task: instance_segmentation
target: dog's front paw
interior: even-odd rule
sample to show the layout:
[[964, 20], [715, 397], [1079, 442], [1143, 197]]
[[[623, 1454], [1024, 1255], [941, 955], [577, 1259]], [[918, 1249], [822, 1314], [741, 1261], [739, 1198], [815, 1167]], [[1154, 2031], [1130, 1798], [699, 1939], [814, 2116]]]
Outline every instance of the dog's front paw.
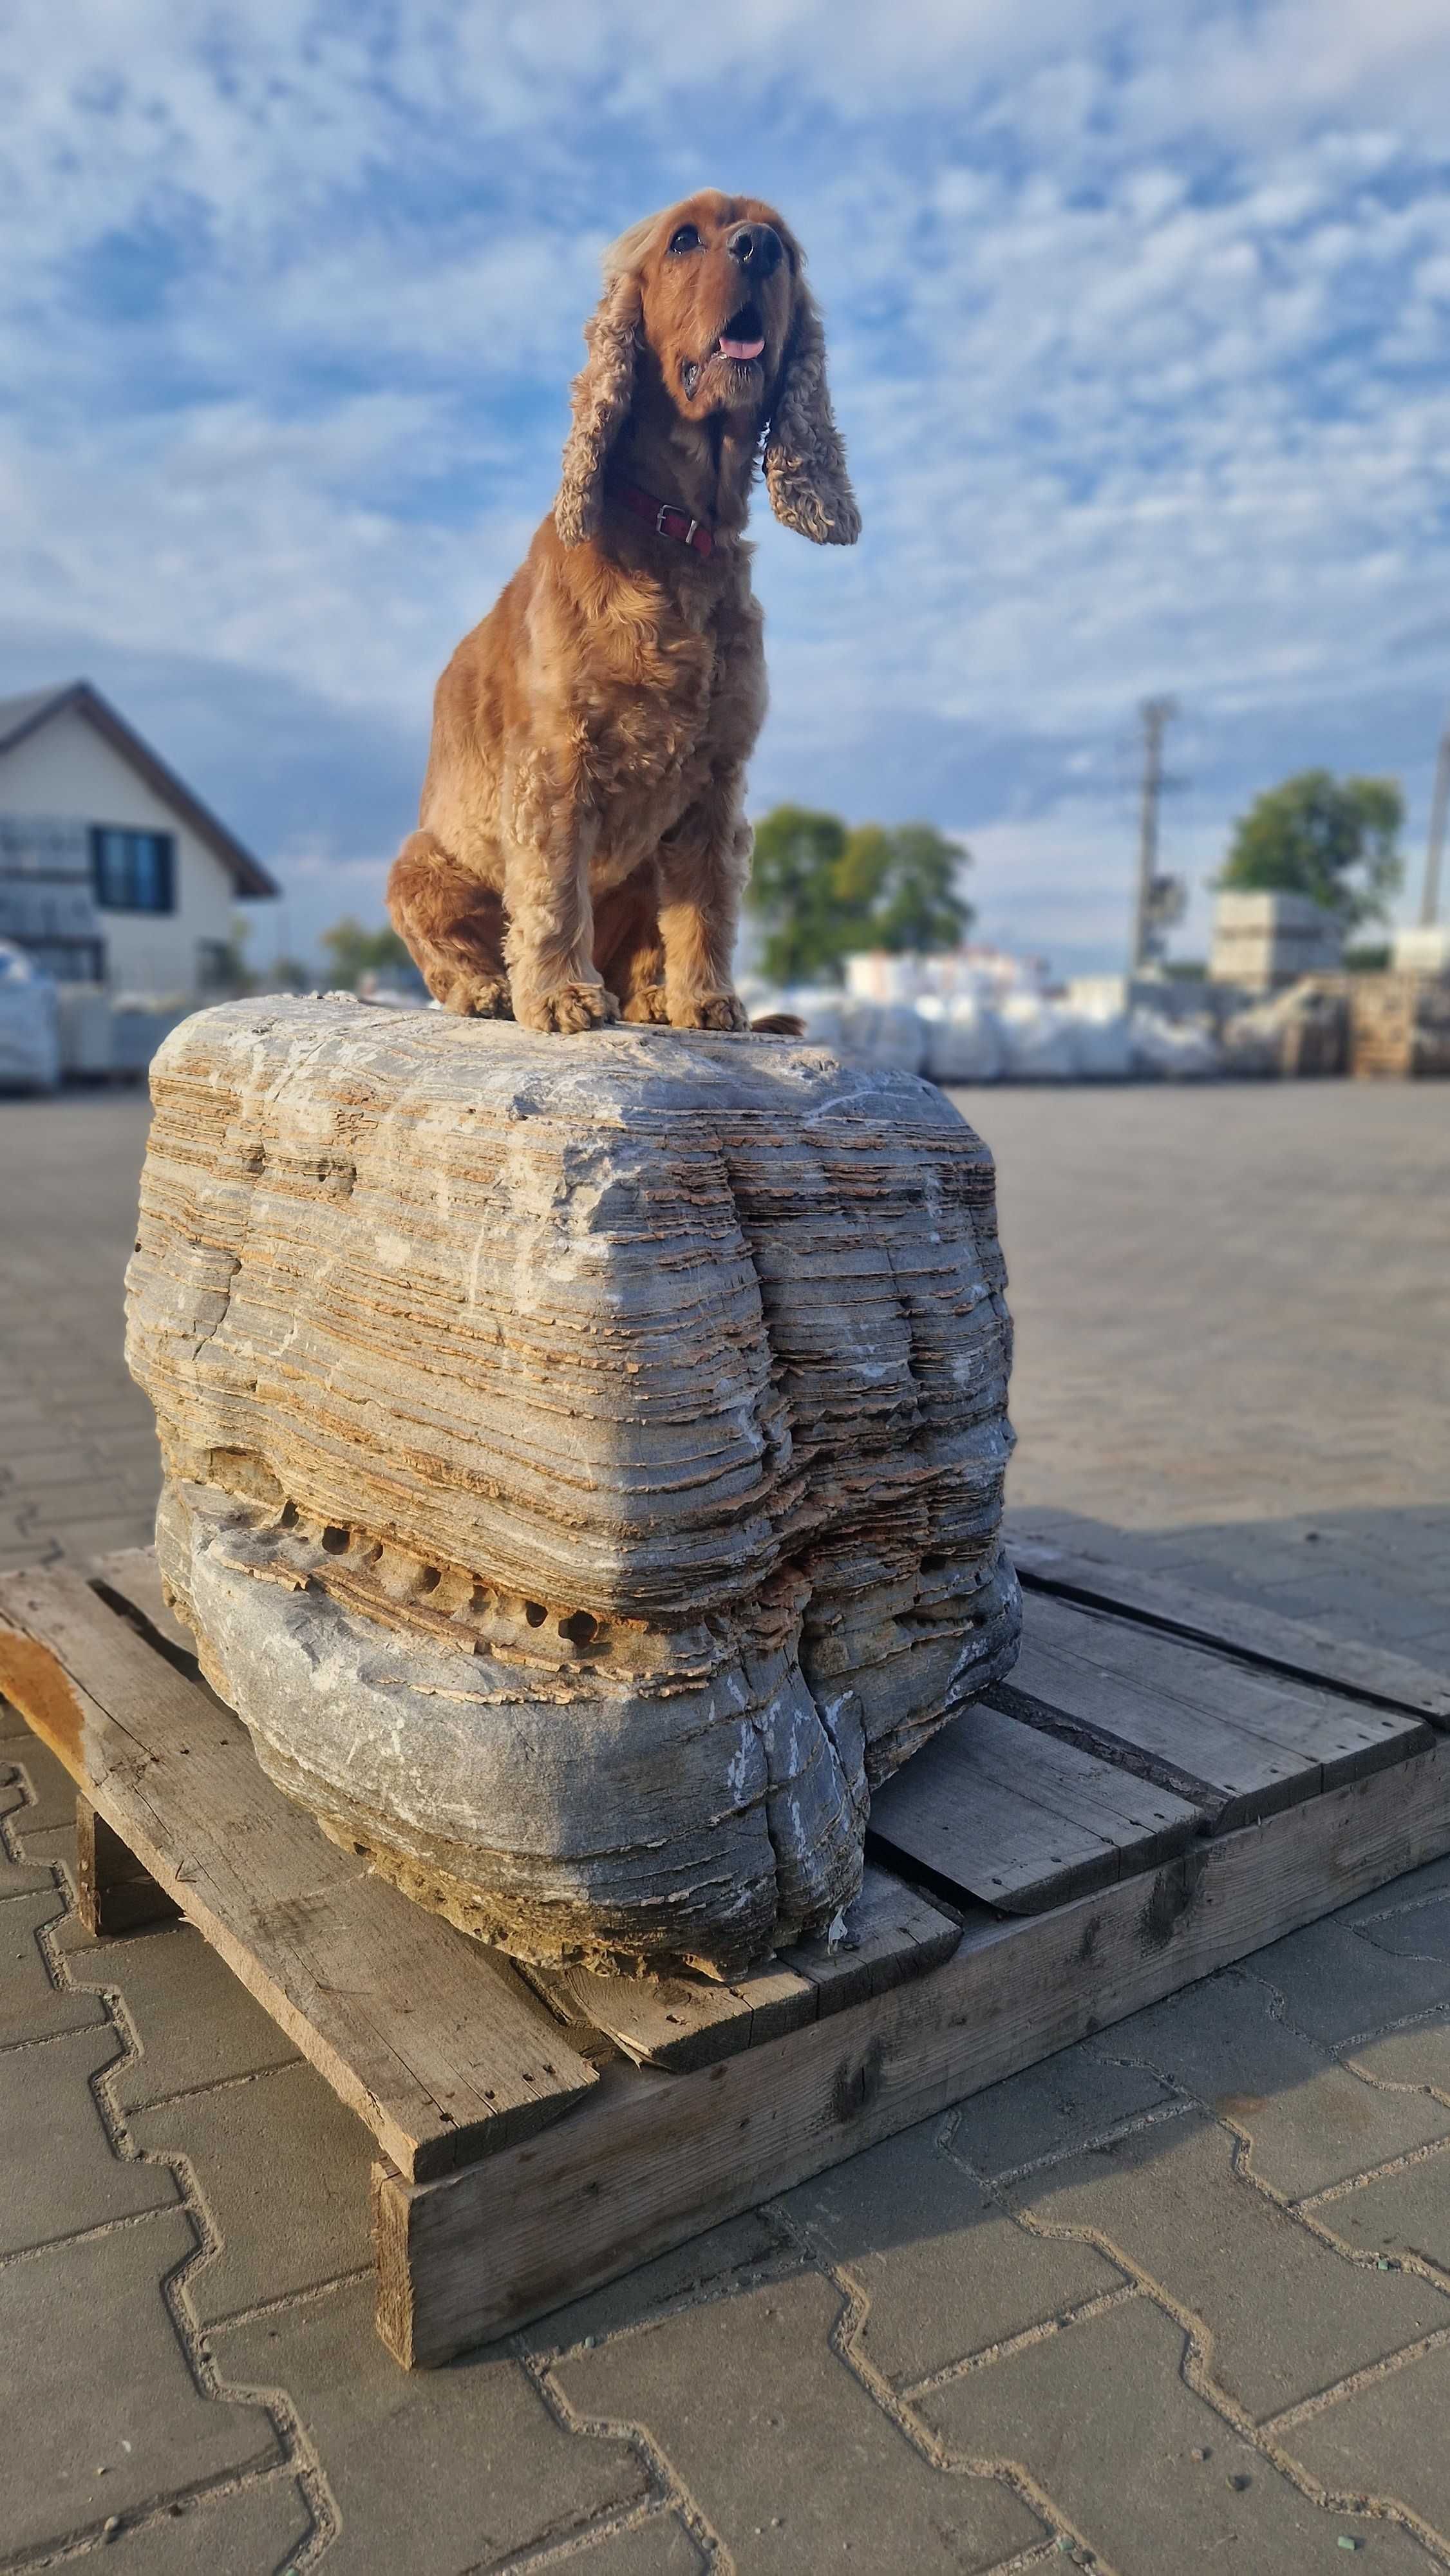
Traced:
[[526, 1007], [515, 1006], [515, 1016], [525, 1025], [536, 1030], [559, 1033], [577, 1033], [618, 1020], [619, 1006], [615, 996], [601, 984], [568, 983], [532, 997]]
[[740, 1032], [749, 1028], [749, 1017], [745, 1006], [733, 992], [671, 997], [668, 1014], [671, 1025], [678, 1028]]
[[664, 986], [652, 983], [637, 990], [624, 1005], [621, 1016], [626, 1023], [668, 1025], [669, 1013]]

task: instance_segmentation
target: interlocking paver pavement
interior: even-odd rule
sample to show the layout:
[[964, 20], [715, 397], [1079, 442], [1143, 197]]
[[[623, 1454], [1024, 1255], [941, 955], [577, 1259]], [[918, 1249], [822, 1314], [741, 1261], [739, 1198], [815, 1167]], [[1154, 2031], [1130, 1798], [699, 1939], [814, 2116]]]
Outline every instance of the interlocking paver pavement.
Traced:
[[[1238, 2567], [1265, 2576], [1355, 2564], [1387, 2576], [1450, 2565], [1450, 1862], [1436, 1864], [563, 2310], [510, 2343], [435, 2376], [400, 2375], [371, 2335], [361, 2185], [369, 2142], [188, 1929], [91, 1945], [66, 1915], [69, 1790], [62, 1774], [0, 1708], [0, 2113], [17, 2135], [0, 2255], [0, 2573], [104, 2548], [139, 2576], [270, 2576], [320, 2566], [399, 2576], [565, 2567], [581, 2576], [693, 2576], [696, 2570], [1094, 2567], [1110, 2576]], [[967, 1106], [996, 1148], [1018, 1341], [1016, 1520], [1450, 1666], [1450, 1098], [1432, 1087], [1308, 1085], [1281, 1088], [976, 1094]], [[119, 1298], [146, 1115], [135, 1096], [0, 1105], [0, 1189], [26, 1222], [0, 1228], [0, 1563], [85, 1554], [147, 1539], [158, 1471], [149, 1414], [119, 1363]]]
[[[328, 2560], [329, 2575], [415, 2565], [464, 2568], [493, 2565], [526, 2546], [561, 2545], [587, 2534], [608, 2533], [657, 2496], [658, 2484], [640, 2447], [623, 2430], [581, 2441], [561, 2421], [517, 2360], [493, 2354], [465, 2366], [404, 2381], [372, 2331], [371, 2278], [322, 2301], [294, 2303], [242, 2326], [218, 2329], [211, 2340], [218, 2367], [229, 2384], [281, 2383], [310, 2426], [337, 2511], [341, 2534]], [[422, 2533], [432, 2557], [419, 2554]]]
[[7, 2438], [0, 2446], [0, 2532], [6, 2553], [26, 2553], [75, 2535], [98, 2534], [110, 2516], [137, 2516], [279, 2459], [278, 2429], [262, 2405], [224, 2400], [198, 2381], [163, 2294], [162, 2284], [191, 2255], [195, 2240], [190, 2213], [178, 2207], [85, 2235], [55, 2241], [0, 2263], [0, 2367], [5, 2371]]
[[835, 2342], [850, 2328], [850, 2293], [813, 2267], [740, 2289], [711, 2308], [685, 2308], [556, 2363], [550, 2376], [580, 2422], [638, 2425], [657, 2445], [698, 2509], [704, 2530], [727, 2546], [740, 2576], [837, 2564], [870, 2576], [896, 2576], [897, 2570], [986, 2571], [1043, 2540], [1048, 2526], [1007, 2477], [971, 2473], [947, 2479], [858, 2372], [841, 2366]]

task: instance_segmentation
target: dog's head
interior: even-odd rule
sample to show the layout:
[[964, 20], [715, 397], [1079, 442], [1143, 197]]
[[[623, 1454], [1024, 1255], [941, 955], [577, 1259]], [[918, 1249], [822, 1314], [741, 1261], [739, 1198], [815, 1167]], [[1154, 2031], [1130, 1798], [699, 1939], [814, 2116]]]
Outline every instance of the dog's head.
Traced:
[[632, 409], [641, 365], [646, 359], [669, 404], [682, 421], [701, 423], [722, 412], [764, 438], [764, 470], [776, 517], [818, 543], [854, 543], [861, 525], [829, 399], [821, 324], [804, 278], [800, 246], [776, 212], [758, 201], [706, 190], [633, 227], [604, 255], [605, 293], [586, 330], [590, 355], [572, 390], [574, 421], [554, 516], [565, 543], [578, 544], [598, 530], [609, 450]]

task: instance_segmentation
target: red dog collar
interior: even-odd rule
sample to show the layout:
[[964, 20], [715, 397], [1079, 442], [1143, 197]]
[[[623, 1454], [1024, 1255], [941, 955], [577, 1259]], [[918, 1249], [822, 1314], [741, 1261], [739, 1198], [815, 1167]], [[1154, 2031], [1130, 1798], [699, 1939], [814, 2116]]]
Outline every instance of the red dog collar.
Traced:
[[713, 555], [715, 542], [712, 532], [681, 508], [661, 501], [632, 484], [611, 480], [607, 487], [610, 494], [659, 533], [687, 545], [707, 560]]

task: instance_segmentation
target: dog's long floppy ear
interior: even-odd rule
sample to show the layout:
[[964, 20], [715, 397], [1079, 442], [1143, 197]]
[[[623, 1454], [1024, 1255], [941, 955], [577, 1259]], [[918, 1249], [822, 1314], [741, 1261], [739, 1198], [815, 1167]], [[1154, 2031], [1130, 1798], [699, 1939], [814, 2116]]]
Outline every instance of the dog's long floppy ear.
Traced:
[[820, 544], [853, 544], [860, 534], [861, 522], [831, 404], [826, 376], [824, 335], [814, 299], [797, 271], [794, 312], [764, 451], [764, 472], [774, 512], [780, 522]]
[[604, 473], [610, 449], [628, 413], [633, 396], [643, 300], [637, 275], [627, 270], [611, 276], [598, 308], [584, 328], [590, 354], [570, 390], [574, 425], [564, 448], [562, 479], [554, 514], [559, 534], [566, 546], [578, 545], [596, 533], [602, 514]]

